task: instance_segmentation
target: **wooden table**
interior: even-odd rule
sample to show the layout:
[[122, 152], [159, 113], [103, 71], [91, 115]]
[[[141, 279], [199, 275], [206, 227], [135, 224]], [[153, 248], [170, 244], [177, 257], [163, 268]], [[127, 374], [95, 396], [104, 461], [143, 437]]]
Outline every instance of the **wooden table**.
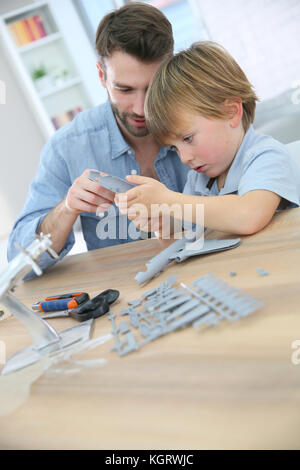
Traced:
[[[145, 263], [162, 248], [159, 240], [147, 240], [68, 257], [39, 278], [18, 287], [15, 295], [28, 306], [43, 296], [65, 291], [85, 290], [94, 295], [109, 287], [120, 289], [120, 302], [111, 309], [116, 315], [127, 303], [174, 274], [188, 284], [201, 275], [211, 272], [224, 281], [263, 301], [265, 307], [252, 315], [233, 324], [224, 323], [199, 333], [190, 327], [165, 336], [124, 357], [110, 351], [113, 340], [85, 354], [85, 358], [107, 358], [108, 362], [105, 366], [54, 379], [46, 373], [32, 385], [30, 396], [26, 402], [10, 415], [0, 418], [0, 447], [19, 449], [219, 449], [239, 449], [300, 448], [300, 367], [292, 362], [292, 342], [300, 338], [300, 208], [276, 215], [269, 227], [254, 236], [244, 237], [240, 246], [231, 250], [190, 259], [183, 263], [169, 265], [161, 275], [141, 288], [134, 279], [137, 272], [145, 270]], [[30, 338], [22, 325], [13, 318], [0, 322], [0, 338], [7, 344], [7, 356], [30, 344]], [[112, 325], [105, 316], [95, 322], [94, 337], [109, 333]], [[50, 322], [58, 332], [77, 324], [73, 319], [54, 319]], [[256, 271], [257, 266], [266, 270], [270, 274], [261, 278]], [[238, 274], [230, 278], [231, 269]]]

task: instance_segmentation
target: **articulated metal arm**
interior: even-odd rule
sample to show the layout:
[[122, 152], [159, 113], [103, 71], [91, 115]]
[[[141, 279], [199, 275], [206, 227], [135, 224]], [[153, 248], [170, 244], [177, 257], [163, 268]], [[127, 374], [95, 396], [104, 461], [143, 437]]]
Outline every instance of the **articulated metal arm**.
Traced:
[[42, 271], [36, 261], [43, 252], [48, 251], [54, 257], [58, 256], [50, 247], [52, 243], [50, 238], [50, 234], [46, 235], [36, 235], [36, 240], [26, 249], [19, 247], [20, 252], [8, 265], [0, 274], [0, 303], [4, 306], [20, 321], [26, 326], [33, 340], [34, 347], [39, 349], [58, 341], [59, 337], [53, 328], [39, 316], [29, 309], [13, 296], [10, 292], [14, 290], [18, 281], [24, 277], [32, 268], [37, 275], [41, 275]]

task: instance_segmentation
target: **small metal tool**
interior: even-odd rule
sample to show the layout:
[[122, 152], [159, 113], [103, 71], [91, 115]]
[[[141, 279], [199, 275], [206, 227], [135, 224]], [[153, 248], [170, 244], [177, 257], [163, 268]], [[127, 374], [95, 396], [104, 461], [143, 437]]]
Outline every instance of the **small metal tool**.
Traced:
[[44, 312], [62, 310], [75, 308], [89, 300], [90, 298], [88, 294], [84, 292], [77, 292], [73, 293], [70, 293], [58, 295], [50, 296], [40, 301], [39, 301], [32, 305], [32, 310], [38, 310]]
[[109, 311], [109, 306], [118, 299], [119, 295], [119, 291], [110, 289], [104, 291], [97, 296], [91, 299], [75, 308], [54, 312], [43, 316], [42, 318], [45, 319], [65, 317], [71, 317], [81, 322], [93, 318], [97, 318], [103, 315]]

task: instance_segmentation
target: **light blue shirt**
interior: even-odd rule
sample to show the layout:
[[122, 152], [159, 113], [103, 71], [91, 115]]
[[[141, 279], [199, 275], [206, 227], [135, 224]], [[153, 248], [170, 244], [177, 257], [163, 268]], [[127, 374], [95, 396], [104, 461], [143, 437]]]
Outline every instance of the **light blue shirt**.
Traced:
[[189, 171], [187, 181], [184, 189], [184, 193], [204, 196], [211, 196], [231, 194], [237, 194], [241, 196], [253, 190], [267, 190], [276, 193], [288, 202], [284, 208], [290, 208], [300, 206], [300, 171], [297, 165], [289, 154], [287, 148], [282, 144], [271, 137], [257, 133], [251, 125], [245, 135], [241, 145], [232, 163], [226, 178], [224, 186], [219, 191], [217, 183], [217, 179], [210, 178], [206, 175], [202, 173], [198, 173], [194, 170]]
[[[43, 150], [39, 167], [36, 175], [30, 187], [27, 201], [23, 210], [14, 225], [8, 244], [8, 259], [9, 261], [19, 252], [14, 245], [17, 241], [21, 246], [26, 247], [31, 243], [43, 219], [66, 195], [71, 185], [87, 168], [99, 170], [123, 178], [133, 170], [140, 175], [140, 169], [133, 150], [124, 139], [120, 131], [109, 103], [79, 113], [72, 122], [61, 129], [48, 141]], [[99, 238], [99, 224], [100, 218], [94, 213], [85, 212], [80, 215], [83, 234], [88, 250], [104, 247], [136, 240], [129, 235], [124, 238], [124, 217], [126, 226], [128, 222], [126, 214], [122, 217], [114, 204], [114, 221], [116, 228], [116, 238]], [[189, 168], [180, 161], [178, 154], [167, 147], [161, 147], [154, 163], [154, 167], [159, 180], [172, 190], [182, 193]], [[73, 229], [69, 235], [64, 248], [59, 255], [59, 259], [63, 258], [71, 249], [75, 241]], [[56, 262], [49, 254], [45, 253], [40, 258], [39, 264], [43, 271]], [[122, 238], [118, 237], [120, 223], [122, 227]]]

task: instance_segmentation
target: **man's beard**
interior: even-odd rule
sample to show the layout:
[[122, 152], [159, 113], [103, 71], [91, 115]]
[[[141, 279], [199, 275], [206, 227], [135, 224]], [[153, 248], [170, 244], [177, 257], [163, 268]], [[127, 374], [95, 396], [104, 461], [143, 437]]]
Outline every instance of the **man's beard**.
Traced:
[[126, 129], [128, 133], [135, 137], [143, 137], [148, 136], [149, 132], [146, 126], [141, 128], [139, 128], [130, 124], [127, 118], [129, 117], [135, 119], [141, 119], [141, 116], [137, 116], [137, 115], [124, 112], [125, 113], [120, 113], [119, 109], [115, 106], [112, 104], [111, 100], [109, 100], [111, 105], [112, 110], [115, 115]]

